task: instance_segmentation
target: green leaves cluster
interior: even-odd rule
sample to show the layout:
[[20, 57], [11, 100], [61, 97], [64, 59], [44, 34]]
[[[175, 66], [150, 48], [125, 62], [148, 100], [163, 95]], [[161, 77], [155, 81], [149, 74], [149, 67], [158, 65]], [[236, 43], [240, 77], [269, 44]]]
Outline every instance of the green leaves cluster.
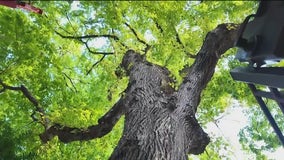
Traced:
[[[259, 159], [266, 159], [266, 157], [263, 153], [263, 151], [265, 151], [274, 152], [277, 148], [281, 146], [281, 144], [273, 129], [262, 111], [259, 106], [254, 106], [246, 110], [246, 114], [249, 118], [249, 122], [248, 126], [244, 127], [239, 134], [241, 144], [242, 142], [242, 147], [248, 151], [255, 154], [258, 160]], [[280, 130], [283, 130], [284, 128], [283, 124], [281, 122], [284, 120], [283, 115], [278, 105], [274, 101], [270, 100], [266, 100], [266, 104], [276, 121], [280, 128]]]
[[[10, 85], [14, 86], [25, 85], [38, 100], [43, 107], [49, 119], [55, 122], [78, 127], [86, 127], [97, 123], [97, 119], [104, 114], [118, 98], [119, 94], [124, 88], [126, 84], [125, 80], [117, 81], [113, 69], [119, 63], [111, 63], [116, 57], [109, 57], [111, 60], [104, 62], [96, 71], [96, 75], [88, 78], [85, 73], [96, 57], [89, 59], [93, 56], [83, 51], [81, 45], [76, 41], [67, 41], [56, 35], [54, 31], [58, 25], [56, 24], [64, 14], [56, 12], [60, 9], [61, 4], [56, 4], [46, 8], [45, 13], [50, 10], [48, 17], [41, 16], [25, 13], [19, 10], [12, 10], [1, 6], [0, 20], [1, 32], [0, 30], [1, 39], [0, 43], [1, 53], [0, 64], [1, 80]], [[43, 159], [47, 158], [56, 159], [66, 153], [67, 157], [71, 157], [75, 155], [83, 157], [84, 153], [89, 157], [101, 157], [101, 158], [109, 156], [118, 139], [122, 129], [121, 122], [117, 129], [104, 139], [99, 139], [94, 146], [98, 146], [97, 155], [89, 145], [85, 145], [92, 151], [79, 154], [75, 151], [78, 144], [69, 145], [69, 152], [60, 152], [56, 155], [46, 145], [42, 145], [38, 136], [43, 130], [42, 126], [32, 120], [30, 116], [36, 108], [19, 92], [13, 91], [6, 91], [0, 95], [1, 108], [0, 112], [1, 124], [1, 137], [6, 137], [1, 144], [1, 150], [0, 157], [4, 157], [4, 159], [29, 159], [34, 156], [38, 159], [43, 155]], [[57, 141], [51, 143], [61, 149], [63, 145]], [[109, 94], [112, 94], [113, 99], [107, 99]], [[52, 17], [52, 14], [59, 15], [58, 18]], [[43, 154], [46, 150], [50, 155]], [[106, 146], [109, 150], [104, 152]], [[111, 143], [103, 143], [110, 140]], [[111, 88], [111, 93], [107, 91]]]

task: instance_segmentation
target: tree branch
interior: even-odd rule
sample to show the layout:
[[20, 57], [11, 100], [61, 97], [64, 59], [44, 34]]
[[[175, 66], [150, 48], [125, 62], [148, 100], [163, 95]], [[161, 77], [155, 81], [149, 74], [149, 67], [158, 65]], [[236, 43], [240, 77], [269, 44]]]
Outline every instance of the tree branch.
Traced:
[[[73, 81], [67, 74], [63, 72], [63, 74], [69, 81], [72, 85], [75, 90], [76, 93], [77, 91], [77, 89], [73, 82]], [[64, 79], [65, 79], [65, 78], [64, 77]]]
[[65, 14], [70, 25], [74, 32], [77, 33], [77, 32], [73, 26], [67, 12]]
[[114, 35], [94, 35], [78, 36], [67, 36], [63, 35], [60, 33], [56, 31], [55, 32], [56, 34], [63, 38], [72, 39], [78, 40], [79, 41], [84, 44], [88, 51], [93, 54], [99, 54], [106, 55], [115, 54], [112, 52], [100, 52], [92, 51], [89, 46], [87, 42], [86, 40], [86, 42], [81, 39], [92, 38], [112, 38], [117, 41], [119, 39]]
[[88, 129], [77, 128], [73, 128], [61, 125], [62, 124], [55, 124], [48, 129], [43, 133], [40, 136], [41, 140], [45, 143], [50, 140], [55, 136], [59, 136], [58, 137], [61, 142], [68, 143], [74, 141], [84, 141], [102, 137], [111, 131], [117, 122], [124, 113], [124, 108], [123, 99], [121, 98], [103, 117], [98, 120], [98, 124], [97, 125], [93, 125], [87, 128]]
[[79, 40], [83, 39], [96, 38], [111, 38], [115, 40], [119, 40], [119, 38], [115, 35], [104, 34], [100, 35], [92, 35], [76, 36], [69, 36], [63, 35], [60, 33], [56, 31], [54, 32], [60, 36], [60, 37], [70, 39], [75, 39]]
[[154, 21], [155, 24], [158, 29], [161, 33], [163, 33], [163, 29], [162, 28], [157, 21]]
[[[187, 55], [191, 58], [196, 58], [196, 55], [194, 55], [190, 53], [187, 51], [186, 50], [186, 49], [180, 38], [180, 37], [176, 29], [175, 30], [175, 36], [176, 40], [178, 43], [179, 44], [183, 47], [182, 48], [186, 55]], [[163, 33], [164, 31], [160, 25], [157, 21], [154, 21], [155, 25], [160, 32]]]
[[186, 109], [185, 113], [195, 113], [198, 105], [200, 101], [200, 95], [202, 91], [206, 86], [211, 79], [215, 71], [215, 68], [219, 59], [226, 51], [234, 46], [234, 43], [237, 38], [238, 29], [238, 25], [233, 25], [235, 26], [232, 30], [228, 26], [233, 24], [220, 24], [213, 30], [207, 34], [203, 44], [195, 59], [195, 61], [191, 67], [189, 72], [184, 79], [183, 83], [179, 86], [178, 94], [187, 95], [182, 97], [184, 98], [179, 100], [181, 104], [187, 104], [187, 106], [184, 106], [176, 110], [176, 112], [180, 112]]
[[91, 70], [103, 60], [106, 56], [107, 55], [103, 55], [101, 59], [94, 63], [91, 68], [87, 71], [87, 76], [91, 71]]
[[[128, 48], [124, 43], [120, 42], [118, 37], [115, 35], [106, 34], [98, 35], [93, 35], [77, 36], [67, 36], [63, 35], [56, 31], [54, 32], [60, 36], [60, 37], [70, 39], [76, 39], [85, 44], [85, 45], [88, 49], [88, 51], [92, 53], [93, 54], [111, 54], [113, 53], [108, 53], [94, 52], [89, 49], [90, 48], [86, 46], [89, 46], [81, 40], [83, 39], [96, 38], [109, 38], [113, 39], [117, 42], [121, 44], [123, 47]], [[71, 26], [71, 27], [75, 33], [77, 32], [73, 26], [67, 13], [66, 12], [66, 16], [68, 21]], [[60, 29], [61, 29], [70, 35], [72, 35], [72, 33], [68, 32], [68, 31], [61, 27], [59, 26], [61, 26], [58, 22], [57, 20], [56, 22]]]
[[13, 62], [7, 65], [6, 66], [3, 70], [0, 70], [0, 75], [1, 75], [5, 73], [10, 70], [11, 70], [12, 66], [13, 66], [17, 63]]
[[[55, 21], [57, 25], [58, 25], [60, 29], [67, 33], [71, 35], [71, 33], [62, 27], [61, 26], [57, 20]], [[59, 33], [56, 33], [58, 31], [54, 31], [57, 35]]]
[[10, 86], [6, 84], [1, 80], [0, 79], [0, 84], [3, 88], [0, 91], [0, 93], [4, 92], [6, 90], [21, 91], [26, 98], [35, 106], [36, 110], [31, 114], [31, 118], [35, 121], [37, 120], [35, 117], [35, 111], [39, 112], [41, 119], [40, 123], [46, 128], [48, 127], [48, 121], [49, 121], [45, 116], [44, 110], [41, 107], [38, 101], [37, 100], [24, 85], [22, 85], [19, 87]]
[[180, 38], [180, 37], [176, 29], [175, 30], [176, 35], [175, 33], [176, 39], [176, 41], [181, 45], [183, 49], [186, 54], [187, 55], [191, 58], [196, 58], [196, 55], [194, 55], [190, 53], [187, 51], [186, 50], [186, 49]]
[[[89, 46], [87, 42], [88, 40], [87, 41], [83, 41], [83, 39], [98, 38], [108, 38], [113, 39], [117, 42], [121, 44], [123, 47], [127, 48], [127, 47], [124, 43], [120, 42], [118, 37], [115, 35], [107, 34], [95, 35], [91, 35], [75, 36], [67, 36], [62, 34], [57, 31], [54, 32], [62, 38], [73, 39], [74, 39], [79, 41], [84, 44], [88, 51], [93, 54], [100, 54], [104, 55], [115, 54], [112, 52], [100, 52], [92, 51]], [[69, 17], [67, 13], [66, 14], [66, 15], [68, 22], [71, 26], [71, 27], [75, 33], [77, 32], [73, 26]], [[61, 29], [70, 35], [72, 35], [72, 34], [61, 27], [60, 27]], [[58, 23], [58, 22], [56, 23], [60, 26]]]
[[83, 41], [84, 40], [80, 40], [85, 46], [90, 53], [95, 54], [109, 55], [114, 54], [113, 52], [98, 52], [92, 51], [88, 45], [88, 43]]
[[129, 28], [134, 35], [138, 41], [146, 46], [144, 50], [145, 53], [147, 53], [147, 52], [151, 47], [151, 45], [150, 45], [140, 38], [139, 37], [136, 31], [126, 22], [124, 24]]

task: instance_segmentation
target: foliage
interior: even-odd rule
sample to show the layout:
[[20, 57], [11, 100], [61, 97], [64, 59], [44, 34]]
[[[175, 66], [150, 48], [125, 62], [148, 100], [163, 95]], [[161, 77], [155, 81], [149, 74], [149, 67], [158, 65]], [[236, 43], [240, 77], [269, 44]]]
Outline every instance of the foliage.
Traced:
[[[264, 114], [260, 108], [259, 106], [254, 106], [248, 109], [247, 109], [246, 113], [249, 118], [249, 125], [242, 129], [239, 134], [240, 138], [240, 142], [242, 143], [242, 147], [248, 151], [250, 151], [256, 155], [257, 159], [265, 159], [266, 157], [263, 153], [263, 151], [267, 151], [272, 152], [276, 149], [281, 146], [281, 144], [276, 135], [276, 134], [270, 125]], [[274, 101], [268, 100], [266, 102], [269, 109], [278, 124], [279, 124], [280, 130], [283, 130], [284, 128], [283, 124], [281, 123], [284, 119], [281, 111], [277, 104]]]
[[[237, 82], [232, 79], [229, 72], [234, 67], [245, 65], [240, 63], [235, 60], [232, 54], [228, 53], [228, 55], [222, 59], [220, 61], [213, 79], [209, 82], [208, 86], [203, 93], [201, 103], [199, 109], [200, 109], [199, 114], [201, 122], [205, 124], [208, 122], [212, 121], [222, 113], [223, 113], [228, 106], [231, 105], [230, 99], [238, 99], [245, 102], [249, 105], [254, 104], [254, 98], [249, 89], [247, 89], [247, 84]], [[227, 52], [233, 52], [236, 50], [231, 50]]]
[[[43, 16], [19, 10], [14, 10], [0, 6], [0, 70], [0, 79], [7, 84], [13, 86], [25, 85], [43, 107], [47, 117], [52, 121], [73, 127], [86, 127], [93, 124], [116, 102], [127, 85], [127, 77], [120, 78], [116, 76], [115, 71], [119, 70], [119, 64], [124, 53], [129, 47], [142, 52], [148, 44], [152, 46], [147, 53], [147, 60], [166, 67], [171, 71], [172, 75], [176, 80], [176, 87], [181, 81], [182, 77], [178, 71], [193, 63], [194, 59], [190, 57], [198, 52], [207, 33], [221, 23], [241, 23], [245, 16], [255, 12], [257, 2], [241, 1], [206, 1], [201, 3], [196, 1], [162, 2], [155, 3], [148, 1], [139, 2], [131, 1], [123, 1], [119, 2], [103, 1], [90, 2], [86, 1], [69, 3], [61, 1], [44, 1], [33, 3], [44, 10]], [[117, 124], [111, 133], [104, 137], [86, 142], [74, 142], [67, 144], [60, 143], [56, 138], [46, 144], [41, 144], [38, 135], [45, 129], [38, 123], [33, 121], [30, 115], [34, 112], [35, 108], [20, 92], [8, 90], [0, 94], [0, 136], [5, 137], [0, 144], [0, 157], [7, 159], [28, 159], [32, 158], [41, 159], [64, 159], [107, 159], [116, 145], [123, 129], [123, 119]], [[246, 86], [235, 82], [230, 78], [229, 70], [235, 66], [240, 64], [233, 59], [234, 50], [230, 50], [219, 63], [213, 78], [204, 92], [198, 113], [199, 121], [204, 125], [213, 120], [229, 106], [228, 99], [232, 98], [246, 101], [249, 105], [253, 104], [251, 94], [247, 91]], [[206, 150], [217, 159], [222, 158], [218, 150], [227, 146], [219, 137]], [[73, 37], [85, 35], [104, 35], [116, 35], [112, 38], [106, 37], [84, 39], [74, 38], [62, 38], [62, 35]], [[244, 144], [248, 142], [245, 138], [241, 140]], [[203, 159], [207, 155], [203, 154], [199, 157]], [[251, 117], [253, 123], [258, 121]], [[240, 134], [245, 134], [244, 129]], [[254, 139], [254, 135], [248, 136]], [[274, 144], [270, 148], [276, 148]], [[9, 144], [4, 150], [1, 149]], [[35, 115], [39, 117], [40, 112]], [[254, 148], [244, 148], [249, 150]]]

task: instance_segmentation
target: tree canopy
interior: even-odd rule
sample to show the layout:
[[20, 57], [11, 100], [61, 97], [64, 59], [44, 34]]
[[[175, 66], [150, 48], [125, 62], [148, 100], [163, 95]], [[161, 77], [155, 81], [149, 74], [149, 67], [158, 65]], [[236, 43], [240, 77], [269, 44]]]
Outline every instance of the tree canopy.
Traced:
[[[43, 16], [36, 14], [0, 6], [0, 105], [0, 133], [1, 137], [0, 146], [0, 159], [108, 159], [122, 134], [124, 120], [120, 119], [110, 133], [103, 137], [87, 141], [77, 141], [67, 144], [63, 143], [56, 137], [44, 144], [39, 136], [50, 123], [65, 125], [70, 127], [85, 128], [92, 125], [98, 124], [98, 119], [104, 115], [117, 101], [123, 95], [128, 83], [128, 77], [120, 65], [125, 52], [130, 49], [145, 55], [146, 59], [150, 62], [168, 68], [174, 81], [171, 86], [176, 87], [181, 83], [185, 72], [194, 61], [197, 53], [202, 45], [207, 33], [215, 28], [218, 24], [229, 23], [240, 24], [247, 15], [254, 13], [258, 3], [253, 1], [206, 1], [202, 2], [194, 1], [180, 1], [176, 2], [166, 1], [153, 2], [149, 1], [142, 2], [136, 1], [81, 1], [68, 2], [60, 1], [43, 1], [32, 3], [44, 10]], [[235, 82], [230, 78], [229, 70], [241, 64], [234, 59], [235, 49], [231, 49], [223, 55], [217, 65], [215, 75], [202, 93], [201, 102], [197, 111], [199, 123], [204, 127], [209, 122], [215, 121], [232, 103], [231, 99], [236, 99], [249, 106], [255, 106], [254, 100], [246, 85]], [[266, 132], [269, 126], [261, 116], [253, 117], [251, 113], [261, 115], [257, 109], [250, 107], [250, 117], [251, 123], [247, 127], [240, 131], [240, 141], [249, 154], [255, 153], [259, 157], [266, 157], [260, 153], [264, 150], [274, 150], [280, 145], [274, 135]], [[204, 153], [199, 156], [200, 159], [208, 159], [209, 154], [212, 159], [230, 158], [229, 150], [225, 155], [218, 151], [231, 147], [222, 137], [214, 137]], [[254, 141], [264, 141], [264, 143], [255, 145]], [[233, 24], [229, 27], [235, 28]]]

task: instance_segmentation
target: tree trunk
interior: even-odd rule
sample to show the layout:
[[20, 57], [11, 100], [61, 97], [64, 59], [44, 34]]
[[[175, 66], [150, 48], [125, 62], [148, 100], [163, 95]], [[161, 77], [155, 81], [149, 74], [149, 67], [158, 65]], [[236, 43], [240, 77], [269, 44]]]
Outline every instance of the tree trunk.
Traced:
[[41, 141], [46, 142], [55, 136], [58, 136], [59, 140], [65, 143], [77, 140], [88, 140], [104, 136], [111, 131], [113, 127], [121, 116], [125, 113], [125, 122], [123, 134], [118, 144], [110, 158], [112, 160], [186, 160], [188, 154], [199, 154], [203, 152], [210, 140], [207, 134], [203, 131], [195, 117], [196, 110], [200, 100], [200, 96], [202, 91], [213, 76], [216, 65], [220, 56], [233, 46], [237, 36], [238, 26], [233, 24], [221, 24], [215, 29], [207, 34], [202, 47], [198, 53], [194, 62], [179, 88], [175, 91], [171, 86], [170, 72], [164, 67], [159, 66], [146, 61], [143, 56], [132, 50], [127, 51], [122, 61], [121, 65], [126, 71], [129, 77], [129, 83], [124, 95], [99, 121], [99, 124], [91, 126], [85, 129], [72, 128], [58, 124], [49, 127], [40, 135]]
[[195, 117], [196, 110], [200, 100], [200, 94], [213, 75], [215, 67], [220, 56], [226, 51], [233, 46], [235, 40], [237, 35], [237, 30], [235, 25], [233, 29], [229, 30], [227, 25], [223, 24], [218, 26], [216, 29], [208, 33], [201, 49], [197, 55], [195, 62], [191, 67], [190, 71], [187, 75], [177, 91], [172, 88], [170, 84], [172, 81], [169, 75], [169, 71], [165, 68], [145, 61], [142, 56], [131, 50], [125, 54], [122, 64], [129, 76], [129, 84], [122, 103], [125, 108], [125, 124], [123, 134], [119, 142], [110, 159], [113, 160], [130, 160], [134, 159], [139, 160], [152, 160], [156, 159], [163, 160], [186, 160], [188, 154], [198, 154], [202, 153], [209, 142], [209, 138], [200, 126]]

